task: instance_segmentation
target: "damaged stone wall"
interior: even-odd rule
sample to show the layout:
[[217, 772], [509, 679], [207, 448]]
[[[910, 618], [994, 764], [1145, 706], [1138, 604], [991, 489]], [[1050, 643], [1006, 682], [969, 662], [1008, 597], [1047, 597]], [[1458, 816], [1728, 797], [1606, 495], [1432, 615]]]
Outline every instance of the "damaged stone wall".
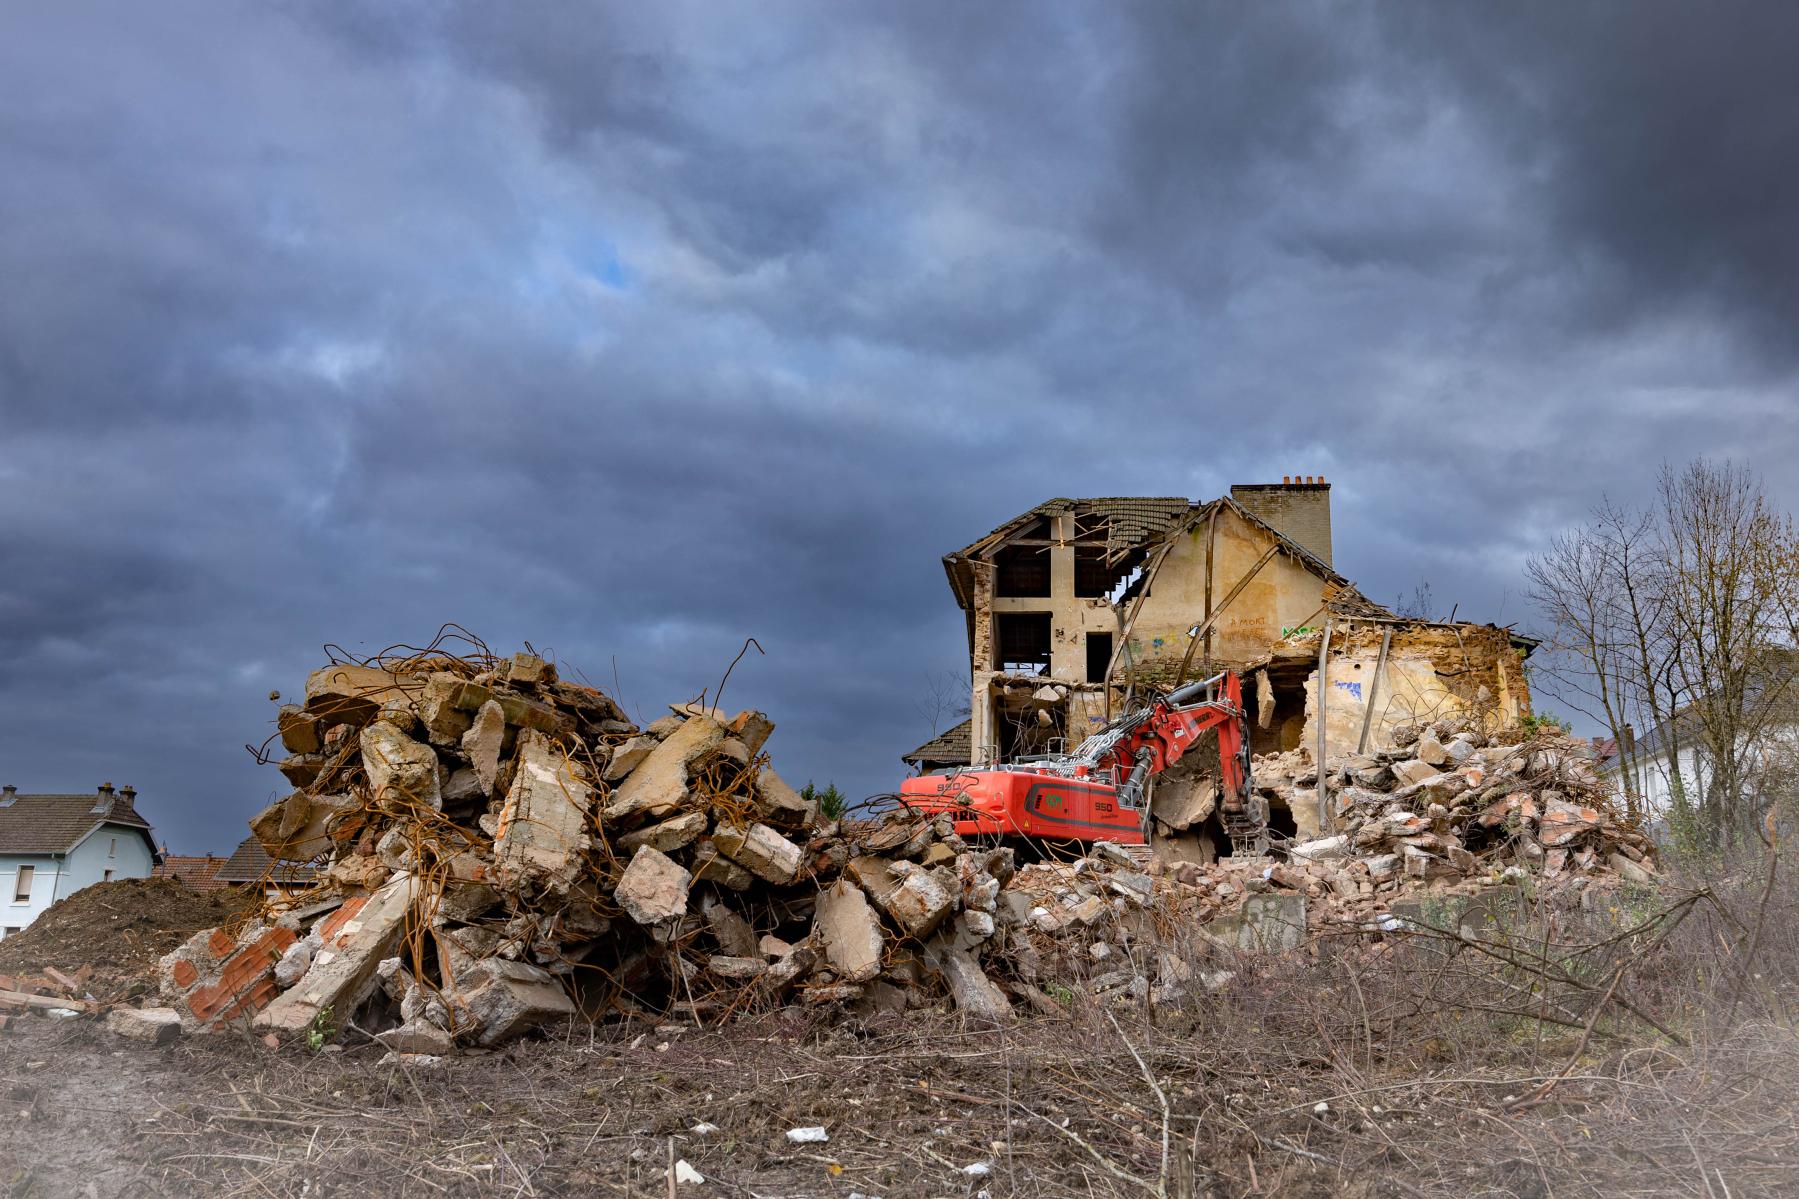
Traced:
[[[1355, 752], [1372, 701], [1374, 710], [1369, 730], [1369, 747], [1391, 745], [1394, 730], [1446, 719], [1464, 720], [1485, 731], [1514, 726], [1531, 711], [1521, 652], [1511, 631], [1491, 625], [1428, 623], [1391, 624], [1362, 621], [1333, 626], [1330, 659], [1326, 668], [1325, 732], [1328, 754]], [[1306, 675], [1304, 721], [1297, 747], [1312, 754], [1316, 747], [1318, 682], [1316, 666]], [[1295, 654], [1315, 663], [1322, 631], [1282, 642], [1274, 655]], [[1392, 630], [1385, 667], [1380, 666], [1380, 648], [1385, 631]]]

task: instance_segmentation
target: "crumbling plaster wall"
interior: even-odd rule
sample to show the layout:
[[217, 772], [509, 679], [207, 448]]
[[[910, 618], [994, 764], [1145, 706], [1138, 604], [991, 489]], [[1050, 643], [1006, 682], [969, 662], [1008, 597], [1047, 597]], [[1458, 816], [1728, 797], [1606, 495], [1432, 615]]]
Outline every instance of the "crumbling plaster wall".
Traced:
[[[1520, 654], [1507, 631], [1490, 625], [1380, 625], [1369, 621], [1333, 627], [1332, 649], [1326, 671], [1325, 725], [1327, 754], [1355, 752], [1371, 699], [1375, 709], [1369, 736], [1370, 747], [1389, 744], [1394, 727], [1449, 717], [1476, 718], [1488, 730], [1513, 725], [1532, 710]], [[1298, 745], [1313, 754], [1316, 745], [1318, 678], [1315, 667], [1306, 679], [1305, 726]], [[1378, 686], [1374, 683], [1383, 629], [1392, 628], [1392, 640]], [[1315, 660], [1320, 633], [1285, 643], [1295, 650], [1308, 645]]]
[[[1218, 664], [1241, 665], [1263, 657], [1286, 629], [1316, 618], [1325, 598], [1325, 581], [1287, 554], [1277, 552], [1219, 617], [1213, 631], [1213, 658]], [[1205, 618], [1207, 520], [1202, 520], [1178, 538], [1158, 571], [1129, 638], [1141, 677], [1161, 679], [1176, 670], [1189, 645], [1188, 630]], [[1215, 610], [1270, 547], [1270, 534], [1248, 523], [1228, 508], [1218, 509], [1213, 554], [1212, 602]], [[1195, 671], [1204, 647], [1195, 653]]]

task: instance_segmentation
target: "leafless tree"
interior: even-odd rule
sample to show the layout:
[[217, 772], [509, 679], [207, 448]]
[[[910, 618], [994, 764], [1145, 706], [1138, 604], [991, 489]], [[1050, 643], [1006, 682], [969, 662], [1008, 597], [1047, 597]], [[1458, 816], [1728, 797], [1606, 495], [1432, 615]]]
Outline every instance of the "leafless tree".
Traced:
[[971, 710], [970, 682], [951, 671], [931, 671], [926, 674], [925, 690], [914, 706], [921, 716], [930, 722], [932, 739], [941, 733], [946, 722], [969, 717]]
[[[1549, 622], [1549, 641], [1535, 667], [1559, 701], [1604, 723], [1618, 746], [1625, 801], [1640, 816], [1648, 769], [1660, 772], [1670, 797], [1671, 819], [1688, 822], [1711, 845], [1757, 828], [1775, 790], [1758, 782], [1776, 738], [1794, 722], [1794, 647], [1799, 644], [1799, 541], [1790, 518], [1774, 508], [1757, 476], [1743, 467], [1699, 461], [1679, 471], [1664, 467], [1654, 506], [1640, 511], [1603, 500], [1583, 526], [1560, 534], [1527, 567], [1532, 598]], [[1653, 754], [1635, 751], [1638, 728], [1657, 740]]]

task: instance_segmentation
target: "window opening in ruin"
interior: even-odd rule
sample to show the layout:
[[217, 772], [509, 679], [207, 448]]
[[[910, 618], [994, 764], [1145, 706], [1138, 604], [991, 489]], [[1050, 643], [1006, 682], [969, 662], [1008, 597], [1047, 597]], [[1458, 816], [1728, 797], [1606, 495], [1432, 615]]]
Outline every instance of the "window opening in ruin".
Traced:
[[1113, 585], [1104, 595], [1114, 606], [1135, 596], [1145, 582], [1144, 554], [1138, 551], [1126, 557], [1115, 569]]
[[1090, 683], [1104, 683], [1113, 653], [1114, 638], [1112, 633], [1088, 633], [1086, 640], [1086, 681]]
[[995, 618], [1000, 669], [1008, 673], [1045, 674], [1049, 671], [1051, 648], [1051, 613], [999, 613]]
[[1016, 761], [1023, 758], [1056, 752], [1057, 747], [1066, 745], [1067, 708], [1065, 703], [1046, 706], [1028, 701], [1020, 707], [1003, 703], [996, 704], [995, 712], [1000, 761]]
[[996, 553], [995, 595], [1000, 597], [1017, 598], [1042, 598], [1051, 596], [1051, 571], [1049, 547], [1008, 545]]

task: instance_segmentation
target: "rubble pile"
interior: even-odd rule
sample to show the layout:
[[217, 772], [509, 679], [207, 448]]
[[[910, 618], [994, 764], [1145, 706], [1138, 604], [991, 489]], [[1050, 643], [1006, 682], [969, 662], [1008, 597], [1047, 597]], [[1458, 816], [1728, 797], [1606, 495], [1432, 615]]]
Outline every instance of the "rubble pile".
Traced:
[[[1427, 726], [1409, 725], [1394, 729], [1391, 745], [1366, 755], [1350, 755], [1327, 763], [1327, 792], [1332, 801], [1335, 835], [1292, 847], [1297, 862], [1358, 861], [1377, 886], [1402, 878], [1495, 880], [1527, 873], [1577, 889], [1587, 880], [1615, 877], [1638, 884], [1654, 881], [1653, 848], [1646, 836], [1622, 822], [1582, 743], [1556, 734], [1489, 740], [1466, 721], [1444, 720]], [[1298, 751], [1258, 759], [1253, 768], [1256, 786], [1290, 807], [1314, 803], [1317, 776], [1308, 755]]]
[[764, 746], [774, 726], [763, 713], [682, 706], [640, 730], [602, 691], [560, 680], [553, 663], [522, 653], [507, 659], [431, 656], [326, 667], [309, 677], [303, 702], [279, 710], [280, 770], [296, 789], [250, 822], [273, 860], [319, 864], [318, 883], [243, 923], [200, 932], [160, 963], [161, 993], [191, 1031], [249, 1018], [253, 1028], [278, 1038], [328, 1038], [353, 1024], [400, 1053], [444, 1053], [459, 1044], [493, 1045], [563, 1015], [649, 1012], [707, 1018], [780, 1002], [858, 1002], [896, 1008], [950, 994], [964, 1010], [997, 1017], [1011, 1006], [977, 959], [994, 932], [999, 892], [1013, 871], [1011, 850], [971, 851], [947, 823], [901, 812], [877, 822], [827, 822], [770, 768]]
[[[768, 766], [769, 717], [684, 704], [641, 729], [602, 691], [561, 680], [554, 665], [526, 652], [502, 660], [483, 653], [466, 659], [435, 653], [322, 668], [277, 716], [281, 771], [296, 789], [250, 822], [272, 860], [315, 863], [314, 885], [227, 925], [198, 933], [160, 962], [162, 1000], [189, 1032], [245, 1022], [271, 1040], [326, 1041], [353, 1027], [404, 1056], [497, 1044], [565, 1015], [714, 1019], [785, 1003], [890, 1013], [947, 999], [974, 1016], [1002, 1018], [1017, 999], [1050, 1011], [1069, 985], [1096, 995], [1161, 1001], [1228, 978], [1214, 949], [1293, 949], [1327, 926], [1386, 933], [1405, 900], [1422, 893], [1473, 894], [1529, 873], [1577, 892], [1594, 880], [1653, 879], [1648, 842], [1616, 821], [1575, 743], [1550, 736], [1492, 744], [1453, 723], [1400, 731], [1397, 746], [1328, 764], [1334, 832], [1265, 857], [1161, 864], [1144, 848], [1098, 843], [1073, 860], [1015, 864], [1013, 849], [966, 845], [947, 819], [897, 810], [878, 820], [826, 820]], [[1303, 752], [1259, 759], [1255, 785], [1289, 806], [1310, 802], [1317, 781]]]

